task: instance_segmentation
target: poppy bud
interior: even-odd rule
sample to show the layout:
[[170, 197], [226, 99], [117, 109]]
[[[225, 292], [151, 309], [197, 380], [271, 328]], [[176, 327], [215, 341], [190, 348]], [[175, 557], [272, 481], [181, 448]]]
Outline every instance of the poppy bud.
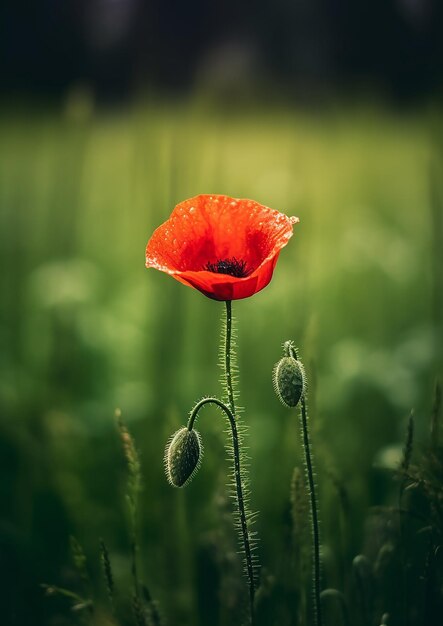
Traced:
[[194, 429], [190, 430], [186, 427], [181, 427], [171, 438], [166, 445], [164, 463], [165, 461], [165, 469], [168, 480], [172, 486], [179, 487], [185, 486], [193, 477], [198, 470], [201, 462], [202, 450], [200, 434]]
[[285, 356], [275, 365], [273, 373], [273, 381], [275, 392], [282, 403], [289, 408], [296, 407], [301, 397], [305, 390], [305, 375], [304, 368], [301, 362], [292, 356]]

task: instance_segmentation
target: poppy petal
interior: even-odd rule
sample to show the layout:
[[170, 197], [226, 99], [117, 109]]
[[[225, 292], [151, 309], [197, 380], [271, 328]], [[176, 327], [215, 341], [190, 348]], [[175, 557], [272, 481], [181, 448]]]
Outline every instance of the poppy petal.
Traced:
[[[146, 266], [168, 273], [181, 282], [197, 289], [209, 297], [219, 300], [230, 300], [248, 297], [264, 288], [270, 281], [280, 251], [287, 243], [292, 235], [293, 224], [298, 223], [298, 218], [289, 218], [285, 215], [251, 200], [241, 200], [221, 195], [200, 195], [178, 204], [167, 221], [156, 230], [149, 241], [146, 250]], [[232, 260], [245, 266], [246, 276], [240, 277], [208, 270], [208, 267], [228, 266]]]

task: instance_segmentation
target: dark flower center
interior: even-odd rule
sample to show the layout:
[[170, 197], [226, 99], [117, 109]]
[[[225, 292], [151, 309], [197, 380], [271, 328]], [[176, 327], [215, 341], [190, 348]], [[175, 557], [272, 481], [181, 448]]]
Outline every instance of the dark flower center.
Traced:
[[220, 260], [214, 263], [207, 263], [204, 268], [206, 270], [215, 273], [223, 274], [227, 274], [238, 278], [242, 278], [248, 276], [249, 272], [246, 266], [246, 262], [243, 260], [239, 260], [234, 257], [233, 258]]

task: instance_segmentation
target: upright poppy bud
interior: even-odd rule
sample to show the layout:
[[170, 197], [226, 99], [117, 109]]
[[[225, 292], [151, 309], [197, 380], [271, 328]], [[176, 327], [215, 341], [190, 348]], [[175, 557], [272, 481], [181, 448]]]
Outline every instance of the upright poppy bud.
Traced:
[[182, 427], [171, 437], [166, 446], [164, 459], [166, 475], [171, 485], [177, 487], [182, 487], [189, 483], [200, 467], [202, 454], [202, 448], [200, 435], [195, 429], [190, 430], [186, 427]]
[[285, 355], [275, 366], [273, 372], [273, 382], [275, 391], [277, 396], [286, 407], [291, 408], [296, 407], [305, 391], [306, 383], [306, 378], [303, 365], [297, 358], [295, 349], [291, 341], [286, 341], [284, 347], [285, 351]]

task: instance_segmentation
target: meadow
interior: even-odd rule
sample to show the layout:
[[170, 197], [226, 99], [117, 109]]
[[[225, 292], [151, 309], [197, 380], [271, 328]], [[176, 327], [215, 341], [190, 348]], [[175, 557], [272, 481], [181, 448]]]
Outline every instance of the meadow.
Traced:
[[[123, 109], [101, 111], [80, 96], [60, 108], [3, 105], [0, 111], [0, 226], [1, 282], [0, 317], [1, 611], [5, 626], [139, 624], [131, 608], [131, 543], [126, 495], [128, 470], [115, 417], [117, 408], [139, 451], [142, 481], [138, 517], [139, 568], [164, 624], [171, 626], [233, 626], [243, 623], [245, 587], [227, 492], [226, 423], [210, 408], [198, 425], [206, 448], [201, 469], [189, 487], [173, 490], [164, 476], [163, 457], [167, 437], [185, 423], [192, 405], [204, 395], [220, 395], [219, 344], [223, 305], [143, 265], [146, 241], [179, 201], [203, 192], [248, 197], [300, 219], [267, 288], [249, 299], [234, 302], [242, 418], [247, 427], [252, 510], [259, 512], [256, 524], [261, 581], [257, 607], [258, 625], [311, 625], [309, 524], [302, 486], [293, 468], [303, 468], [297, 411], [284, 409], [273, 393], [271, 374], [286, 339], [295, 341], [308, 374], [311, 433], [317, 473], [322, 540], [323, 588], [338, 589], [324, 595], [325, 626], [347, 624], [340, 603], [345, 597], [352, 626], [411, 626], [439, 624], [442, 607], [443, 456], [439, 439], [439, 378], [442, 373], [443, 257], [443, 136], [438, 110], [428, 107], [399, 112], [378, 104], [344, 104], [313, 111], [278, 106], [213, 108], [203, 101], [141, 102]], [[101, 565], [103, 540], [113, 569], [118, 620], [112, 617]], [[86, 603], [46, 590], [44, 584], [75, 591]], [[86, 555], [88, 580], [76, 568]]]

